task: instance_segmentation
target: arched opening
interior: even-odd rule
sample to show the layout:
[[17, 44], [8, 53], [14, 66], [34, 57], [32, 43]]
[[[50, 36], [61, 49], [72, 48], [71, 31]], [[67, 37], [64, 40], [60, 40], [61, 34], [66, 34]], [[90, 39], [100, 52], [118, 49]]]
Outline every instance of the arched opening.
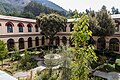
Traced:
[[24, 49], [24, 40], [25, 39], [21, 38], [19, 40], [19, 49]]
[[13, 51], [14, 49], [15, 41], [13, 39], [9, 39], [8, 41], [7, 39], [7, 47], [9, 51]]
[[73, 29], [74, 24], [71, 23], [69, 26], [70, 28], [70, 32], [72, 32], [73, 31], [72, 27]]
[[32, 38], [30, 36], [28, 39], [28, 48], [32, 47]]
[[19, 23], [18, 26], [18, 28], [19, 32], [23, 32], [23, 31], [24, 24], [23, 23]]
[[42, 36], [42, 42], [41, 40], [43, 46], [44, 44], [45, 46], [45, 38], [46, 37]]
[[97, 42], [97, 49], [105, 49], [106, 47], [106, 42], [105, 38], [102, 37], [98, 39]]
[[35, 40], [35, 45], [38, 46], [39, 46], [39, 37], [36, 37]]
[[14, 24], [12, 22], [8, 22], [5, 24], [7, 27], [7, 32], [9, 33], [13, 32], [13, 28]]
[[110, 39], [109, 45], [109, 49], [115, 51], [119, 51], [119, 40], [117, 38], [114, 38]]
[[32, 24], [28, 24], [27, 26], [28, 30], [28, 32], [32, 32]]
[[65, 36], [63, 37], [62, 38], [63, 45], [66, 45], [67, 43], [67, 38]]
[[55, 45], [58, 46], [60, 45], [60, 38], [57, 36], [56, 35]]
[[35, 26], [35, 31], [38, 32], [39, 32], [39, 28], [36, 24]]

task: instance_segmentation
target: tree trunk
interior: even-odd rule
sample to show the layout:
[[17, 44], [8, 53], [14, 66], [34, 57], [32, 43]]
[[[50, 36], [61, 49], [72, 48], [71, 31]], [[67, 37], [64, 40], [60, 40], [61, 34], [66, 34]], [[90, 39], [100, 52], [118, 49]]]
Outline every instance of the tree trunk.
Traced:
[[3, 69], [3, 60], [0, 62], [2, 62], [1, 66], [2, 66]]
[[49, 50], [51, 46], [52, 48], [53, 46], [53, 40], [54, 40], [52, 36], [49, 38]]

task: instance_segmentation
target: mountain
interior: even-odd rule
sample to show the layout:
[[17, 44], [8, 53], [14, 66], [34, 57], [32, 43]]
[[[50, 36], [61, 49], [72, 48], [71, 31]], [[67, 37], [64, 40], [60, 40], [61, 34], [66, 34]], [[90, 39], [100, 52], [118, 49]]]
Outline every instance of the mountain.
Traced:
[[11, 4], [3, 3], [0, 2], [0, 14], [10, 14], [17, 11], [17, 9], [13, 6]]
[[58, 5], [48, 0], [31, 0], [34, 1], [38, 2], [47, 7], [51, 7], [49, 8], [60, 11], [67, 11]]
[[40, 3], [44, 6], [48, 7], [55, 10], [62, 11], [67, 11], [58, 5], [50, 1], [46, 0], [0, 0], [0, 3], [4, 3], [11, 4], [13, 6], [19, 8], [17, 9], [22, 9], [26, 6], [32, 1], [34, 1]]
[[67, 11], [61, 7], [54, 3], [50, 1], [46, 0], [0, 0], [0, 14], [5, 15], [9, 15], [14, 16], [25, 17], [30, 18], [32, 17], [28, 17], [31, 16], [33, 17], [31, 18], [35, 18], [35, 16], [39, 15], [41, 13], [47, 13], [45, 14], [53, 13], [57, 13], [64, 16], [66, 15]]
[[14, 6], [16, 6], [19, 7], [17, 6], [22, 7], [26, 7], [24, 6], [28, 5], [29, 2], [31, 2], [31, 0], [0, 0], [0, 3], [5, 3], [10, 4]]

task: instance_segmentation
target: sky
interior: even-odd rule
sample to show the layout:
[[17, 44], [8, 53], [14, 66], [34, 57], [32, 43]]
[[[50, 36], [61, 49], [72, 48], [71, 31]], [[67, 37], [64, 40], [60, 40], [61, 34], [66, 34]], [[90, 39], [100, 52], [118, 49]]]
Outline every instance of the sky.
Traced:
[[62, 7], [68, 11], [69, 11], [69, 9], [73, 10], [74, 11], [76, 9], [81, 12], [85, 11], [86, 9], [90, 9], [91, 7], [91, 10], [95, 10], [96, 11], [100, 10], [103, 5], [105, 5], [107, 7], [108, 11], [111, 11], [111, 9], [114, 5], [114, 7], [120, 9], [120, 0], [48, 0], [51, 1]]

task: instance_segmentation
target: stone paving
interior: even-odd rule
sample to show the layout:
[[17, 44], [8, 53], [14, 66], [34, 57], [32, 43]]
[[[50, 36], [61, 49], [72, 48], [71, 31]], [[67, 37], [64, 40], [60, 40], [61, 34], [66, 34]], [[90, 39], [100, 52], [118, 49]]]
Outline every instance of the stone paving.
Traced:
[[32, 71], [32, 76], [36, 76], [34, 75], [38, 72], [36, 71], [41, 71], [45, 69], [46, 68], [43, 62], [44, 61], [40, 61], [36, 64], [39, 66], [26, 72], [18, 72], [12, 76], [16, 77], [14, 78], [25, 78], [30, 77]]
[[[114, 72], [108, 72], [110, 73], [99, 71], [95, 71], [93, 75], [98, 76], [104, 78], [108, 80], [120, 80], [120, 73]], [[92, 71], [91, 69], [90, 73]]]

